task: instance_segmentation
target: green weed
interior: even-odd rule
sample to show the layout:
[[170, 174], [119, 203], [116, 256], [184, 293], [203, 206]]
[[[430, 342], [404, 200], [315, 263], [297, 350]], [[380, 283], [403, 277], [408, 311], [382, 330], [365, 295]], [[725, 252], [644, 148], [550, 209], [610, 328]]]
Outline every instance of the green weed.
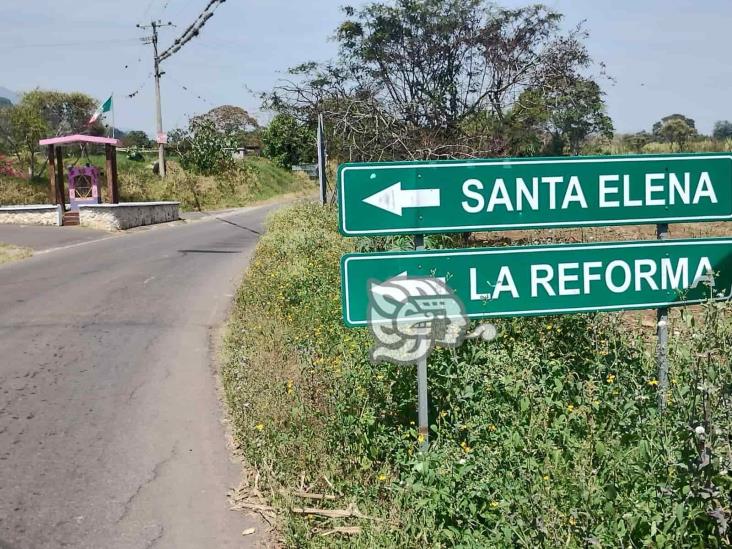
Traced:
[[[416, 371], [412, 367], [372, 364], [366, 359], [371, 337], [365, 330], [343, 328], [340, 309], [338, 258], [347, 250], [408, 246], [400, 240], [343, 239], [336, 231], [336, 210], [306, 203], [277, 212], [270, 220], [237, 298], [226, 343], [224, 384], [238, 440], [249, 463], [260, 472], [260, 488], [281, 511], [283, 533], [290, 546], [405, 547], [718, 547], [729, 546], [732, 452], [730, 448], [732, 376], [728, 363], [732, 331], [726, 304], [707, 304], [701, 314], [684, 313], [673, 327], [671, 383], [667, 410], [658, 409], [654, 352], [648, 336], [617, 313], [509, 319], [498, 322], [499, 337], [491, 342], [469, 342], [456, 350], [438, 349], [429, 360], [430, 450], [420, 453], [415, 420]], [[301, 488], [340, 496], [328, 505], [343, 508], [354, 502], [362, 512], [379, 520], [307, 518], [287, 512], [294, 500], [281, 494]], [[317, 534], [344, 524], [360, 524], [363, 533], [347, 538]]]

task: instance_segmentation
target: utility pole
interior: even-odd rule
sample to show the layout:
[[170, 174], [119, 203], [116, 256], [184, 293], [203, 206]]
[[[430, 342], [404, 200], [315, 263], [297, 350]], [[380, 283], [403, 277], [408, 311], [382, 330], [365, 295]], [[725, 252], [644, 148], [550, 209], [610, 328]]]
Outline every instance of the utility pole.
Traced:
[[164, 24], [159, 21], [151, 21], [149, 26], [137, 25], [138, 28], [152, 28], [152, 36], [143, 38], [143, 43], [153, 45], [154, 57], [155, 94], [156, 100], [156, 140], [158, 140], [158, 164], [160, 177], [164, 178], [166, 174], [165, 163], [165, 147], [164, 143], [160, 142], [163, 132], [160, 87], [160, 78], [164, 73], [160, 71], [160, 58], [158, 52], [158, 28], [166, 26], [173, 26], [171, 22]]
[[206, 6], [193, 23], [187, 27], [179, 37], [166, 49], [162, 53], [158, 53], [158, 29], [167, 26], [175, 26], [169, 21], [166, 25], [159, 21], [151, 21], [150, 25], [137, 25], [138, 28], [152, 28], [152, 36], [142, 38], [143, 43], [153, 45], [154, 55], [154, 68], [156, 99], [156, 122], [159, 153], [159, 173], [161, 177], [165, 177], [165, 154], [164, 143], [160, 142], [163, 134], [160, 91], [160, 77], [165, 73], [160, 71], [160, 63], [164, 61], [179, 51], [188, 42], [199, 35], [206, 22], [212, 18], [216, 9], [227, 0], [209, 0]]

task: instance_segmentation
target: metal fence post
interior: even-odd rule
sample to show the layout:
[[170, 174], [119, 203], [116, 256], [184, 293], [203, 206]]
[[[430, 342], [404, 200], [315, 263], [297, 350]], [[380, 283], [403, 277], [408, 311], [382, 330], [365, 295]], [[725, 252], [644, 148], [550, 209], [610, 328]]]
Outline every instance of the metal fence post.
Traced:
[[[429, 446], [428, 397], [427, 366], [427, 356], [420, 358], [417, 362], [417, 377], [418, 399], [418, 432], [422, 439], [420, 450], [426, 451]], [[424, 235], [419, 234], [414, 236], [414, 250], [424, 250]]]
[[322, 113], [318, 115], [317, 134], [317, 147], [318, 169], [318, 174], [320, 190], [320, 196], [321, 204], [325, 205], [328, 201], [328, 194], [326, 172], [326, 157], [323, 116]]
[[[668, 372], [669, 368], [668, 357], [668, 307], [662, 307], [657, 309], [657, 348], [656, 352], [657, 360], [658, 394], [658, 405], [663, 410], [666, 406], [668, 386]], [[665, 240], [669, 238], [669, 228], [667, 222], [656, 226], [657, 240]]]

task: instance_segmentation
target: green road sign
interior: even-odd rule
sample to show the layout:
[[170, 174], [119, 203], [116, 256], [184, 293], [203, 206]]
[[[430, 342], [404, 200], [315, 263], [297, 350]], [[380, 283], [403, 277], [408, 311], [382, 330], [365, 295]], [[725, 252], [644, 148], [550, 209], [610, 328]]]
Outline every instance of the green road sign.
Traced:
[[444, 278], [447, 284], [463, 302], [468, 316], [472, 318], [519, 316], [651, 308], [698, 303], [708, 298], [729, 299], [732, 294], [732, 239], [697, 239], [691, 240], [639, 241], [572, 245], [568, 244], [539, 246], [351, 254], [341, 257], [343, 318], [347, 326], [366, 326], [369, 281], [383, 282], [398, 276]]
[[732, 219], [732, 153], [713, 154], [642, 155], [624, 156], [539, 158], [383, 163], [344, 164], [339, 167], [338, 175], [340, 231], [346, 236], [435, 233], [603, 225], [674, 223]]

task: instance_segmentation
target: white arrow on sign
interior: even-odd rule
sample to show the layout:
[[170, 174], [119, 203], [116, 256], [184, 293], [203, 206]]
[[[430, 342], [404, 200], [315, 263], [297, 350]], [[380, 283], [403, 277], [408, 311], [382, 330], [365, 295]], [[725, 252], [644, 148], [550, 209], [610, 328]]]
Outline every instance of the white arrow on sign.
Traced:
[[[426, 296], [435, 295], [440, 295], [433, 286], [426, 284], [422, 277], [414, 279], [408, 279], [407, 271], [404, 271], [380, 284], [375, 284], [369, 289], [373, 294], [391, 297], [393, 299], [400, 302], [404, 302], [410, 296], [417, 296], [422, 295]], [[446, 283], [446, 277], [434, 277], [434, 279], [442, 283], [443, 287]]]
[[440, 207], [440, 189], [430, 189], [402, 190], [400, 181], [394, 184], [364, 199], [363, 202], [397, 215], [401, 217], [403, 208], [430, 207]]

